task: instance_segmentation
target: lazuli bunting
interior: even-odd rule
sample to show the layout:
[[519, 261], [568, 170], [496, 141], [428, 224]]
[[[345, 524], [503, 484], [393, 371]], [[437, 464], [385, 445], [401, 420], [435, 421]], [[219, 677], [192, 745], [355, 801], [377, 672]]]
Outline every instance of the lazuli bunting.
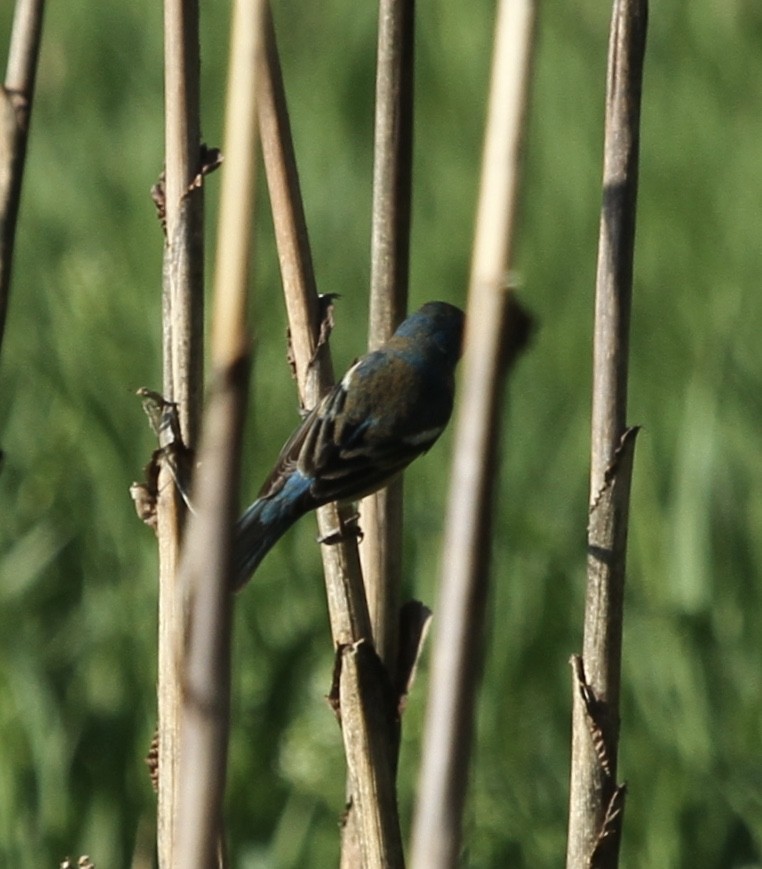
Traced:
[[274, 544], [299, 517], [329, 502], [359, 499], [383, 487], [413, 460], [431, 447], [443, 431], [451, 415], [454, 395], [454, 372], [461, 350], [464, 316], [461, 310], [445, 302], [430, 302], [403, 321], [389, 340], [379, 349], [360, 358], [300, 424], [283, 447], [274, 468], [256, 499], [237, 522], [234, 546], [234, 588], [242, 587]]

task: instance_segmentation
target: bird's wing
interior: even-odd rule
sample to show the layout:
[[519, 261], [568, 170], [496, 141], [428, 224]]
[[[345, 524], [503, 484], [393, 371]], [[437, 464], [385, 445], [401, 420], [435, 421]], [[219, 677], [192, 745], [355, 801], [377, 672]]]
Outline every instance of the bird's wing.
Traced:
[[452, 405], [451, 388], [448, 383], [440, 384], [441, 376], [432, 378], [421, 376], [421, 366], [410, 363], [401, 353], [391, 353], [381, 350], [367, 355], [357, 362], [303, 421], [282, 449], [275, 467], [262, 489], [259, 497], [271, 498], [279, 492], [288, 476], [296, 470], [311, 481], [309, 496], [315, 507], [334, 500], [356, 499], [378, 489], [434, 443], [446, 425]]
[[322, 405], [322, 401], [308, 413], [283, 446], [273, 469], [261, 487], [258, 498], [271, 498], [280, 491], [291, 473], [295, 470], [305, 441], [313, 427]]
[[335, 500], [354, 499], [375, 490], [405, 467], [431, 444], [435, 438], [422, 440], [414, 438], [378, 438], [378, 428], [372, 417], [353, 418], [344, 413], [347, 391], [343, 382], [336, 385], [308, 415], [296, 429], [282, 449], [274, 468], [261, 489], [259, 498], [272, 498], [281, 490], [289, 476], [296, 470], [313, 481], [309, 491], [316, 506]]
[[311, 490], [317, 502], [324, 503], [334, 500], [354, 499], [374, 491], [405, 467], [428, 446], [400, 436], [393, 425], [389, 427], [380, 424], [374, 407], [361, 402], [359, 409], [349, 392], [349, 379], [345, 378], [324, 399], [303, 441], [298, 459], [298, 466], [301, 472], [314, 480]]

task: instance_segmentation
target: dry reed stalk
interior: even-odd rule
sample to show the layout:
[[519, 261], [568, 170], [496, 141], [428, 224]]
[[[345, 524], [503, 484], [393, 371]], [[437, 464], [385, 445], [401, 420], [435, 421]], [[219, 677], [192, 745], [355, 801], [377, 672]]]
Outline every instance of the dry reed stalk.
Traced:
[[231, 27], [231, 55], [227, 94], [224, 140], [226, 160], [222, 181], [216, 255], [211, 337], [212, 384], [204, 418], [198, 467], [193, 486], [195, 510], [189, 521], [177, 580], [183, 595], [184, 646], [181, 664], [181, 728], [176, 827], [177, 867], [202, 869], [225, 862], [220, 840], [229, 730], [232, 600], [230, 578], [233, 527], [238, 507], [238, 487], [249, 360], [249, 343], [246, 321], [254, 189], [257, 97], [261, 35], [261, 3], [257, 0], [239, 0], [234, 4]]
[[623, 608], [630, 484], [636, 431], [626, 425], [628, 354], [637, 196], [640, 104], [647, 21], [647, 0], [614, 0], [610, 35], [606, 103], [602, 210], [601, 214], [595, 308], [591, 466], [586, 599], [582, 658], [573, 657], [573, 730], [567, 868], [617, 866], [624, 805], [624, 789], [616, 780], [619, 728], [619, 705]]
[[[415, 0], [381, 0], [379, 10], [374, 159], [369, 348], [374, 351], [389, 338], [407, 313], [413, 137], [414, 31]], [[393, 677], [396, 664], [402, 567], [403, 510], [403, 485], [401, 477], [387, 487], [363, 500], [360, 507], [361, 524], [364, 534], [360, 550], [375, 647]]]
[[160, 463], [156, 509], [159, 550], [159, 618], [158, 659], [159, 758], [157, 840], [161, 869], [177, 866], [174, 824], [177, 808], [181, 694], [179, 665], [184, 640], [179, 587], [176, 572], [186, 509], [178, 484], [187, 492], [186, 469], [181, 467], [172, 451], [183, 449], [196, 450], [200, 420], [203, 371], [203, 188], [193, 183], [200, 166], [199, 56], [198, 5], [196, 0], [166, 0], [164, 10], [165, 66], [165, 171], [163, 186], [163, 206], [166, 236], [164, 253], [162, 323], [163, 357], [163, 397], [176, 406], [179, 431], [172, 433], [173, 441], [159, 443], [166, 450]]
[[4, 85], [0, 89], [0, 349], [2, 344], [9, 301], [14, 246], [36, 74], [40, 45], [44, 4], [44, 0], [16, 0]]
[[520, 162], [534, 38], [534, 3], [529, 0], [502, 0], [498, 7], [487, 122], [468, 301], [463, 371], [455, 438], [455, 452], [445, 530], [442, 585], [437, 606], [421, 774], [413, 832], [411, 864], [420, 869], [436, 869], [458, 865], [476, 692], [484, 646], [483, 633], [488, 581], [492, 501], [497, 468], [503, 386], [508, 367], [526, 341], [530, 322], [505, 285], [511, 259], [520, 175]]
[[[402, 866], [402, 848], [393, 777], [390, 773], [388, 710], [380, 684], [386, 673], [369, 662], [378, 661], [373, 647], [370, 621], [355, 540], [350, 539], [321, 547], [333, 640], [337, 656], [337, 680], [333, 692], [340, 718], [351, 785], [353, 826], [361, 835], [343, 843], [342, 864], [356, 866]], [[269, 12], [266, 16], [266, 45], [260, 112], [261, 137], [287, 309], [292, 353], [302, 405], [312, 408], [334, 380], [327, 341], [331, 320], [330, 302], [317, 293], [274, 30]], [[321, 539], [333, 535], [347, 524], [347, 510], [334, 504], [319, 509], [318, 522]]]

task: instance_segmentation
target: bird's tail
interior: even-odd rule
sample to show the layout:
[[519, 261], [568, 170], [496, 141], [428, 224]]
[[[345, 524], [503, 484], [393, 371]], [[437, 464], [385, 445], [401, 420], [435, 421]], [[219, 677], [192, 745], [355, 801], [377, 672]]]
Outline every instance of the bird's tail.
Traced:
[[294, 523], [301, 513], [289, 508], [294, 505], [261, 497], [248, 507], [236, 524], [233, 548], [233, 590], [238, 591], [246, 584], [265, 556], [276, 542]]

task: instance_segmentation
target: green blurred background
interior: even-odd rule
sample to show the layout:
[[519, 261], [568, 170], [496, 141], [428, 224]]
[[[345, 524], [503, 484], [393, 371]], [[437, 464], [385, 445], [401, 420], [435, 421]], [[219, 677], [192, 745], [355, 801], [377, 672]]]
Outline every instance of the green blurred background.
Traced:
[[[134, 390], [143, 385], [160, 388], [160, 287], [162, 240], [148, 193], [163, 161], [162, 37], [160, 4], [49, 3], [20, 219], [11, 309], [0, 364], [0, 443], [7, 454], [0, 478], [0, 864], [32, 869], [87, 852], [101, 869], [130, 865], [134, 851], [150, 847], [155, 802], [143, 761], [155, 724], [156, 555], [153, 534], [137, 520], [127, 492], [155, 446]], [[757, 0], [652, 3], [644, 97], [629, 419], [644, 426], [636, 452], [626, 608], [620, 774], [629, 784], [622, 867], [762, 867], [762, 542], [760, 220], [762, 201], [762, 7]], [[601, 171], [601, 133], [609, 4], [583, 0], [542, 5], [518, 266], [525, 300], [541, 323], [531, 353], [521, 362], [511, 387], [498, 504], [487, 658], [466, 819], [464, 867], [556, 867], [564, 856], [569, 756], [570, 654], [580, 649], [585, 557], [592, 313]], [[307, 518], [277, 546], [237, 605], [228, 818], [236, 867], [323, 867], [335, 865], [345, 776], [338, 728], [324, 701], [333, 664], [313, 522]], [[373, 4], [282, 2], [275, 9], [319, 287], [342, 295], [332, 344], [338, 370], [362, 351], [368, 280], [376, 10]], [[417, 106], [411, 307], [433, 298], [464, 302], [477, 184], [494, 4], [419, 0], [417, 48]], [[252, 495], [298, 416], [284, 351], [285, 318], [265, 192], [261, 183], [254, 306], [257, 342], [244, 491]], [[407, 473], [406, 581], [409, 594], [434, 604], [450, 435]], [[227, 3], [202, 3], [204, 138], [220, 146], [228, 31]], [[425, 663], [406, 718], [399, 800], [407, 828], [415, 785], [426, 680]], [[208, 179], [210, 263], [219, 175]], [[0, 45], [8, 46], [12, 2], [0, 5]]]

